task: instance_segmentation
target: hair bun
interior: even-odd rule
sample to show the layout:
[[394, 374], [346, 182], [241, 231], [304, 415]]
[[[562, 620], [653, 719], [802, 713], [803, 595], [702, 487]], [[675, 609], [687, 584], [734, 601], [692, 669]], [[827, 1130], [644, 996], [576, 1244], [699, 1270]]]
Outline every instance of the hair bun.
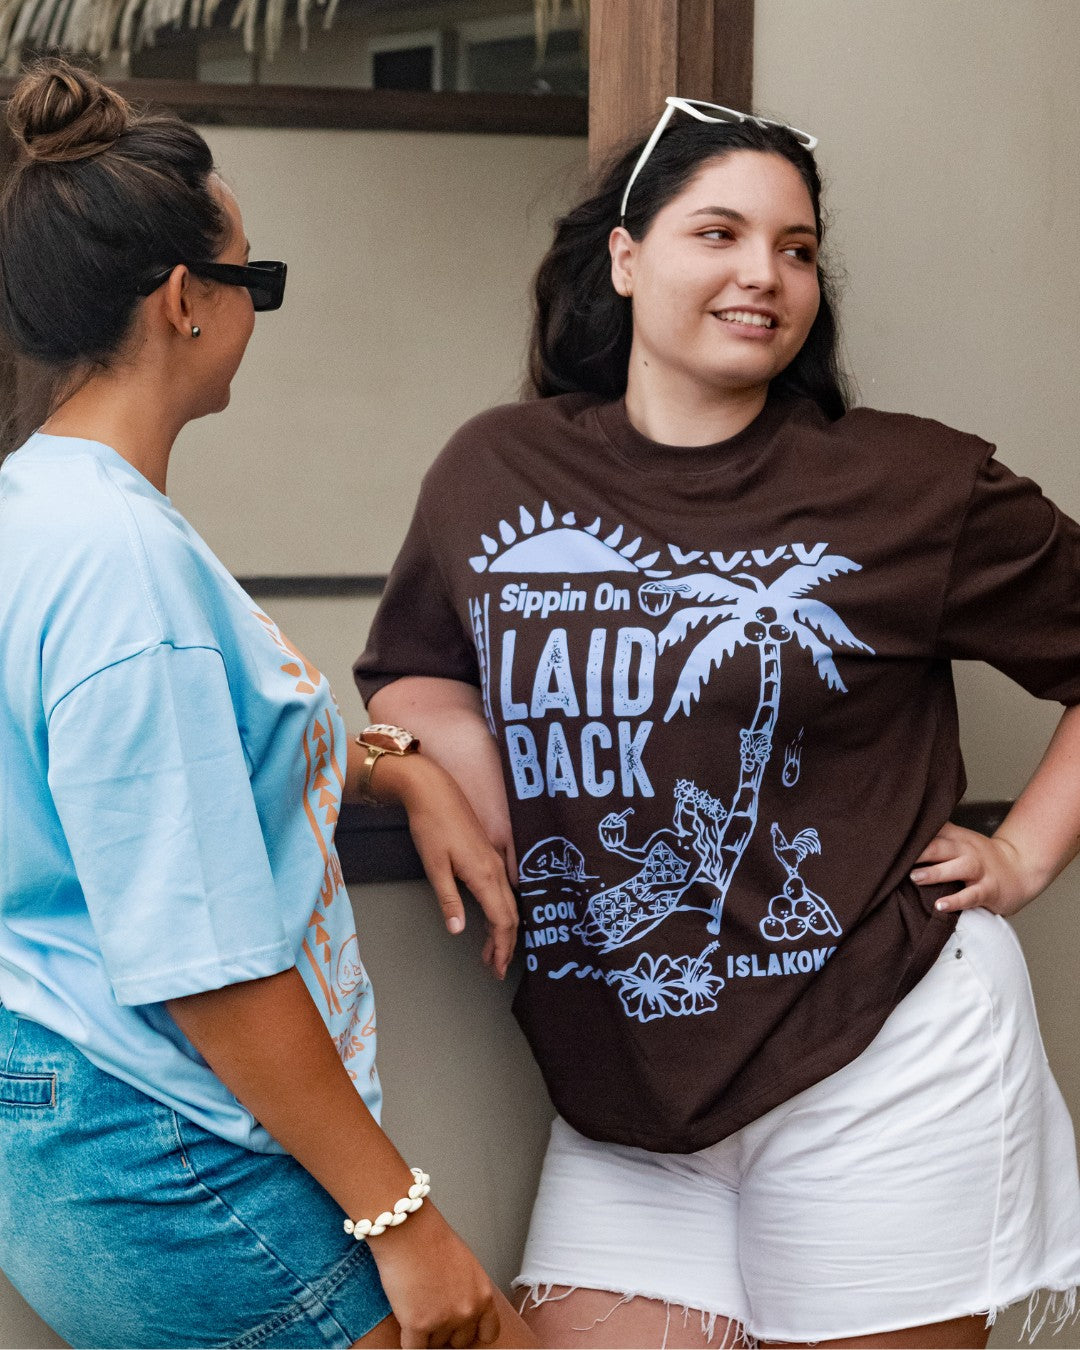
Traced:
[[110, 148], [130, 124], [130, 111], [124, 99], [99, 81], [94, 75], [59, 58], [39, 60], [19, 81], [8, 102], [7, 117], [9, 127], [30, 160], [40, 162], [68, 162], [93, 156]]

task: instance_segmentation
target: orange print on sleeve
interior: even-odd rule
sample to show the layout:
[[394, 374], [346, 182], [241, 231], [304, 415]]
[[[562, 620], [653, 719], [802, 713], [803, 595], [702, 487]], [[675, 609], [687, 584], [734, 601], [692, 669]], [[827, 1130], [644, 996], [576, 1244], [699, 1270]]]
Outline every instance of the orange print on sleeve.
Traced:
[[288, 639], [268, 616], [256, 608], [252, 613], [265, 627], [282, 652], [292, 658], [280, 666], [281, 671], [296, 680], [295, 688], [298, 693], [313, 694], [322, 681], [322, 673], [308, 661]]
[[[332, 964], [331, 946], [328, 935], [323, 925], [324, 916], [317, 908], [313, 913], [309, 922], [308, 933], [303, 942], [302, 948], [310, 963], [331, 1013], [342, 1013], [342, 1006], [335, 990], [328, 981], [327, 976]], [[318, 956], [313, 949], [312, 943], [320, 949]]]
[[[302, 947], [331, 1014], [343, 1014], [350, 992], [349, 979], [342, 980], [342, 973], [352, 970], [349, 961], [343, 963], [344, 951], [335, 954], [325, 915], [345, 884], [333, 838], [340, 811], [345, 776], [338, 758], [334, 721], [328, 706], [318, 709], [301, 737], [306, 770], [301, 803], [325, 865], [317, 904], [311, 916]], [[296, 694], [315, 695], [322, 686], [333, 700], [320, 671], [307, 660], [267, 615], [256, 609], [252, 611], [287, 659], [279, 666], [282, 673], [293, 681]]]
[[323, 713], [316, 716], [303, 735], [303, 747], [306, 764], [303, 804], [313, 834], [324, 858], [324, 871], [318, 905], [312, 915], [303, 947], [331, 1011], [342, 1012], [342, 994], [336, 977], [340, 963], [335, 957], [324, 922], [324, 914], [345, 886], [339, 859], [332, 842], [334, 828], [339, 816], [343, 780], [334, 751], [333, 725], [330, 717]]

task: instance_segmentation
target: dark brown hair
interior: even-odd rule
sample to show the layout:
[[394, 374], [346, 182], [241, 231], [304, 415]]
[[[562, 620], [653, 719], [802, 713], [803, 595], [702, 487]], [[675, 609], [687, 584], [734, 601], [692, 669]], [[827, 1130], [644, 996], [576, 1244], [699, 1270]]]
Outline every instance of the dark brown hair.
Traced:
[[20, 79], [8, 102], [7, 121], [21, 153], [0, 198], [0, 327], [16, 353], [45, 369], [55, 387], [66, 375], [89, 365], [107, 367], [124, 344], [136, 313], [138, 282], [152, 271], [175, 263], [212, 262], [227, 241], [228, 219], [208, 182], [215, 168], [209, 147], [199, 133], [175, 116], [137, 111], [93, 75], [59, 58], [37, 61]]
[[[618, 153], [600, 172], [586, 198], [557, 222], [554, 241], [538, 269], [534, 287], [535, 317], [530, 347], [528, 392], [544, 397], [570, 392], [590, 392], [611, 400], [625, 394], [633, 329], [632, 301], [617, 294], [611, 283], [608, 237], [619, 221], [619, 208], [624, 189], [644, 144], [639, 141]], [[820, 179], [814, 157], [786, 127], [770, 123], [708, 123], [677, 118], [661, 137], [630, 191], [624, 225], [635, 240], [644, 237], [657, 213], [684, 189], [706, 163], [742, 149], [779, 155], [795, 166], [808, 190], [820, 242], [824, 233]], [[842, 367], [832, 282], [819, 260], [820, 309], [805, 343], [790, 365], [772, 380], [771, 389], [810, 397], [831, 420], [843, 414], [851, 399]]]

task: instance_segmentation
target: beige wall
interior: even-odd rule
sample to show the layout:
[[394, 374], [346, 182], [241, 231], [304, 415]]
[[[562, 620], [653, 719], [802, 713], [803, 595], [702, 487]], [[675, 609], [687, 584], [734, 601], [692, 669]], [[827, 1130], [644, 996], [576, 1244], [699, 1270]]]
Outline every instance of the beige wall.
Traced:
[[174, 456], [169, 489], [231, 568], [240, 573], [385, 572], [395, 556], [424, 468], [453, 429], [489, 404], [517, 398], [526, 338], [522, 315], [529, 277], [546, 243], [557, 204], [573, 193], [584, 157], [584, 142], [574, 139], [433, 134], [214, 128], [206, 132], [221, 168], [240, 200], [254, 257], [284, 257], [291, 267], [283, 310], [260, 316], [226, 417], [195, 422], [184, 431]]
[[[380, 571], [397, 547], [422, 469], [456, 423], [488, 403], [514, 396], [524, 339], [527, 275], [582, 161], [581, 144], [534, 140], [214, 130], [212, 142], [245, 207], [254, 253], [290, 259], [290, 295], [282, 314], [263, 316], [227, 416], [190, 429], [177, 457], [173, 495], [237, 571]], [[935, 416], [998, 441], [1004, 461], [1038, 479], [1072, 514], [1080, 514], [1073, 446], [1080, 344], [1074, 310], [1080, 287], [1078, 137], [1080, 122], [1080, 3], [1062, 0], [757, 0], [756, 88], [759, 105], [819, 134], [837, 252], [849, 276], [844, 302], [848, 348], [865, 402]], [[380, 1051], [389, 1129], [411, 1159], [431, 1167], [443, 1205], [501, 1281], [513, 1275], [550, 1108], [507, 1009], [510, 995], [478, 966], [479, 924], [455, 942], [445, 938], [424, 885], [357, 887], [353, 893], [365, 954], [380, 994]], [[1020, 918], [1049, 1053], [1076, 1119], [1080, 1119], [1080, 1039], [1076, 1035], [1079, 878], [1067, 877]], [[960, 672], [972, 796], [1010, 795], [1020, 788], [1057, 716], [988, 672]], [[272, 606], [281, 626], [332, 676], [350, 721], [361, 714], [347, 671], [371, 616], [368, 601], [285, 602]], [[55, 1345], [12, 1293], [0, 1299], [0, 1346]], [[1014, 1343], [1021, 1317], [1002, 1316], [992, 1344]]]
[[[1080, 516], [1079, 389], [1080, 327], [1072, 315], [1080, 288], [1080, 252], [1072, 245], [1080, 202], [1080, 5], [1069, 0], [757, 0], [755, 94], [759, 107], [818, 134], [836, 256], [848, 278], [842, 303], [847, 347], [864, 403], [935, 417], [998, 443], [1001, 460], [1038, 481], [1071, 515]], [[1080, 958], [1080, 864], [1017, 920], [1027, 950], [1048, 1054], [1076, 1120], [1080, 1121], [1080, 1047], [1076, 972]], [[957, 669], [970, 797], [1012, 796], [1022, 787], [1057, 719], [1057, 707], [1038, 703], [992, 671], [967, 666]], [[1002, 1317], [992, 1344], [1014, 1344], [1023, 1318], [1012, 1312]]]
[[[757, 0], [755, 87], [758, 107], [816, 132], [826, 185], [834, 253], [848, 279], [842, 299], [846, 344], [864, 403], [935, 417], [995, 441], [1006, 464], [1034, 478], [1073, 515], [1080, 515], [1076, 433], [1080, 329], [1071, 315], [1080, 286], [1080, 254], [1070, 242], [1080, 207], [1080, 4], [1065, 0]], [[1014, 795], [1056, 716], [988, 672], [960, 671], [972, 794]]]

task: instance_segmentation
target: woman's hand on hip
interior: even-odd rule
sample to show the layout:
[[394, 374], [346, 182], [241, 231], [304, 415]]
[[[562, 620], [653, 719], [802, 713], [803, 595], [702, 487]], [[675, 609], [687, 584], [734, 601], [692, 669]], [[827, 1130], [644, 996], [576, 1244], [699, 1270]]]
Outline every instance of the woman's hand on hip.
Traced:
[[1040, 764], [991, 839], [948, 822], [922, 853], [911, 878], [920, 885], [962, 881], [962, 889], [935, 902], [944, 911], [981, 907], [1008, 917], [1036, 898], [1080, 851], [1080, 703], [1065, 709]]
[[948, 822], [923, 851], [910, 875], [915, 884], [926, 886], [962, 882], [962, 889], [936, 900], [935, 909], [948, 912], [980, 907], [1007, 917], [1015, 914], [1034, 898], [1040, 888], [1028, 880], [1021, 856], [1014, 844], [999, 835], [989, 837]]

